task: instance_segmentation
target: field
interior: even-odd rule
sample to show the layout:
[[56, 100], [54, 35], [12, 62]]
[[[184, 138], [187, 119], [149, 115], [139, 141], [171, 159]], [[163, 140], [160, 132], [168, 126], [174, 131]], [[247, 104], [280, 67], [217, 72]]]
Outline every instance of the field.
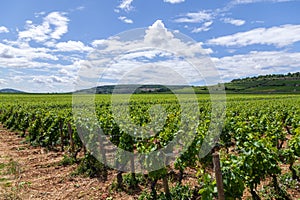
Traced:
[[[197, 96], [197, 107], [190, 94], [182, 94], [179, 101], [173, 94], [133, 94], [126, 103], [126, 95], [107, 95], [96, 95], [94, 100], [83, 95], [74, 100], [72, 109], [72, 95], [68, 94], [0, 94], [0, 143], [1, 147], [0, 160], [0, 199], [203, 199], [218, 199], [216, 179], [212, 156], [218, 155], [220, 160], [225, 199], [300, 199], [300, 95], [292, 94], [227, 94], [226, 101], [219, 99], [222, 105], [226, 105], [226, 112], [221, 105], [213, 112], [214, 105], [207, 94]], [[171, 141], [175, 141], [174, 149], [183, 152], [176, 156], [163, 156], [152, 153], [165, 149]], [[213, 134], [212, 140], [206, 141], [212, 123], [221, 129], [220, 136]], [[202, 157], [201, 148], [209, 142], [217, 144]], [[141, 154], [150, 156], [135, 157], [130, 154]], [[122, 156], [122, 150], [128, 152], [128, 156]], [[102, 163], [95, 158], [101, 159]]]

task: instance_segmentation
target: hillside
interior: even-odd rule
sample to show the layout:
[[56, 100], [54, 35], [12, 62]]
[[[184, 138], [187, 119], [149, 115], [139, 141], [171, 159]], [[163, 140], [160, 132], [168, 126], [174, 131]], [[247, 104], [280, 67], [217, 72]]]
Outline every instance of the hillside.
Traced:
[[106, 94], [113, 94], [111, 93], [120, 94], [124, 94], [133, 93], [137, 94], [152, 93], [171, 93], [171, 89], [173, 91], [177, 91], [182, 90], [188, 86], [175, 85], [173, 86], [153, 85], [137, 85], [131, 84], [133, 85], [109, 85], [99, 86], [94, 88], [77, 91], [79, 93], [87, 93]]
[[26, 93], [23, 91], [17, 90], [9, 88], [3, 88], [5, 89], [0, 89], [0, 93]]
[[225, 88], [228, 93], [300, 93], [300, 72], [296, 72], [298, 73], [289, 73], [285, 75], [281, 74], [265, 75], [263, 76], [249, 77], [241, 79], [235, 79], [228, 83], [225, 83]]
[[[224, 84], [227, 93], [300, 93], [300, 72], [296, 72], [298, 73], [278, 74], [267, 75], [252, 77], [248, 77], [240, 79], [235, 79], [230, 82]], [[99, 86], [94, 88], [78, 91], [76, 92], [90, 93], [105, 94], [120, 93], [118, 94], [127, 93], [133, 93], [132, 91], [137, 94], [148, 93], [183, 93], [191, 93], [190, 86], [180, 85], [172, 85], [168, 86], [156, 85], [118, 85], [117, 90], [115, 85], [107, 85], [103, 86]], [[193, 86], [194, 91], [198, 94], [209, 93], [209, 92], [206, 86]]]

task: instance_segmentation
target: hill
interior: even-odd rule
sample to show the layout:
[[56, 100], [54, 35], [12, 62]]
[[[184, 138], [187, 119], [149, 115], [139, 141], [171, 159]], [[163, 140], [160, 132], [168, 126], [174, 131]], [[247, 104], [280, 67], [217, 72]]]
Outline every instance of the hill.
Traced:
[[[264, 75], [252, 77], [248, 77], [240, 79], [235, 79], [230, 82], [224, 84], [226, 93], [300, 93], [300, 72], [296, 72], [298, 73], [279, 74]], [[132, 91], [137, 94], [144, 93], [171, 93], [173, 92], [178, 94], [191, 93], [190, 86], [182, 85], [172, 85], [168, 86], [156, 85], [118, 85], [117, 90], [115, 85], [109, 85], [105, 86], [100, 86], [87, 90], [83, 90], [84, 92], [93, 93], [101, 94], [122, 93], [133, 93]], [[198, 94], [209, 93], [208, 87], [204, 86], [193, 86], [194, 92]]]
[[171, 93], [171, 89], [173, 91], [181, 90], [185, 88], [187, 88], [187, 86], [181, 85], [168, 86], [158, 85], [137, 85], [131, 84], [133, 85], [107, 85], [95, 87], [94, 88], [77, 91], [77, 93], [87, 93], [106, 94], [113, 94], [111, 93], [120, 94], [129, 94], [133, 93], [137, 94], [150, 93]]
[[300, 72], [296, 72], [298, 73], [278, 74], [266, 75], [253, 77], [249, 77], [241, 79], [235, 79], [228, 83], [225, 83], [225, 86], [226, 92], [231, 93], [300, 93]]
[[23, 91], [22, 91], [9, 88], [3, 88], [5, 89], [0, 89], [0, 93], [27, 93]]

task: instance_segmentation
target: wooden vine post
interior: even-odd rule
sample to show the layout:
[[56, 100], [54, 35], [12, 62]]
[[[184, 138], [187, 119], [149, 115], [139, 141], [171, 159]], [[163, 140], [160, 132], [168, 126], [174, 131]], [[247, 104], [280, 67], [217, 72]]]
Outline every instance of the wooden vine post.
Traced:
[[59, 122], [60, 137], [61, 141], [61, 150], [63, 153], [64, 149], [64, 142], [63, 127], [63, 123], [61, 119]]
[[70, 122], [68, 122], [68, 130], [70, 142], [71, 149], [71, 153], [73, 157], [75, 157], [74, 153], [75, 149], [74, 145], [73, 134], [72, 128]]
[[218, 152], [215, 152], [211, 155], [213, 155], [213, 162], [215, 174], [217, 187], [218, 195], [218, 200], [225, 200], [224, 189], [223, 185], [222, 174], [220, 165], [220, 161], [219, 154]]

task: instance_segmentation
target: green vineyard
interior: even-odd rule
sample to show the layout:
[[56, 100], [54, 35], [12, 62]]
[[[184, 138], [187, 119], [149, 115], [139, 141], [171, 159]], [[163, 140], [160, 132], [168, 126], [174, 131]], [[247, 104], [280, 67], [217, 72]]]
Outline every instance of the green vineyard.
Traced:
[[[25, 141], [33, 146], [43, 147], [51, 151], [60, 151], [65, 152], [65, 158], [60, 162], [66, 165], [76, 165], [76, 169], [71, 172], [74, 176], [85, 175], [91, 177], [100, 177], [105, 181], [111, 179], [109, 172], [116, 170], [117, 175], [111, 187], [114, 191], [128, 191], [139, 186], [143, 186], [143, 190], [138, 193], [138, 199], [202, 199], [206, 200], [218, 198], [217, 184], [214, 171], [213, 154], [219, 154], [225, 199], [244, 199], [246, 193], [249, 198], [258, 199], [295, 199], [300, 198], [300, 161], [300, 95], [276, 94], [277, 95], [229, 94], [226, 98], [226, 109], [223, 114], [225, 118], [220, 130], [220, 136], [216, 139], [214, 147], [206, 155], [201, 156], [200, 151], [205, 142], [212, 121], [217, 122], [218, 117], [212, 111], [212, 103], [208, 94], [197, 95], [197, 107], [188, 94], [181, 94], [181, 103], [174, 94], [133, 94], [127, 103], [122, 101], [122, 94], [118, 94], [117, 100], [112, 105], [112, 95], [97, 94], [92, 104], [95, 112], [91, 114], [88, 106], [78, 104], [83, 113], [74, 115], [74, 103], [70, 94], [47, 95], [21, 94], [1, 94], [0, 103], [0, 123], [7, 129], [17, 132]], [[169, 160], [168, 155], [157, 161], [149, 160], [151, 154], [163, 149], [176, 140], [186, 142], [189, 146], [180, 146], [179, 151], [184, 151]], [[119, 156], [122, 150], [129, 153], [147, 155], [136, 161], [137, 157], [125, 156]], [[121, 110], [125, 105], [128, 112], [128, 118], [123, 117]], [[125, 124], [131, 124], [142, 129], [134, 128]], [[156, 170], [147, 170], [142, 174], [144, 168]], [[138, 161], [140, 168], [135, 169]], [[200, 115], [194, 117], [193, 112]]]

